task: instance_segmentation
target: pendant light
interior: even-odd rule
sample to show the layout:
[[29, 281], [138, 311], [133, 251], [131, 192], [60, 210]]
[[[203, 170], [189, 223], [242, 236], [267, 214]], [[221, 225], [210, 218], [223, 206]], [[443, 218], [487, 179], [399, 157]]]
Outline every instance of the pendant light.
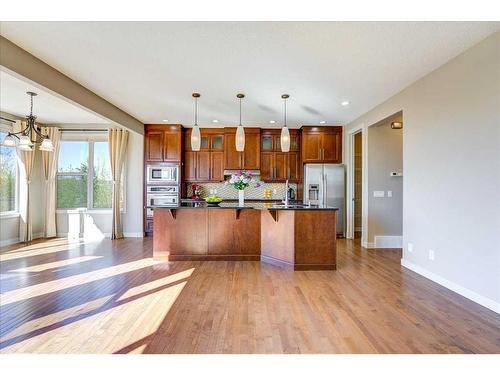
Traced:
[[26, 92], [30, 97], [30, 114], [26, 118], [26, 127], [22, 130], [18, 132], [9, 132], [3, 141], [3, 145], [6, 146], [12, 147], [16, 146], [16, 139], [17, 141], [17, 148], [22, 151], [30, 152], [34, 150], [35, 144], [40, 144], [39, 149], [41, 151], [52, 152], [54, 149], [52, 142], [48, 136], [42, 133], [40, 128], [36, 124], [36, 116], [33, 115], [33, 98], [38, 95], [33, 92]]
[[197, 123], [197, 105], [198, 99], [201, 95], [198, 93], [193, 93], [192, 96], [195, 100], [195, 118], [194, 125], [191, 132], [191, 149], [194, 151], [199, 151], [201, 147], [201, 134], [200, 129]]
[[290, 148], [290, 137], [289, 130], [287, 126], [287, 112], [286, 101], [289, 97], [289, 95], [288, 94], [284, 94], [283, 93], [282, 98], [284, 101], [284, 124], [281, 130], [280, 142], [281, 146], [281, 151], [284, 152], [289, 152]]
[[246, 95], [239, 93], [241, 94], [237, 94], [237, 98], [239, 99], [239, 124], [237, 128], [235, 141], [236, 149], [236, 150], [240, 152], [244, 151], [245, 143], [245, 137], [244, 128], [241, 121], [241, 101], [245, 96]]

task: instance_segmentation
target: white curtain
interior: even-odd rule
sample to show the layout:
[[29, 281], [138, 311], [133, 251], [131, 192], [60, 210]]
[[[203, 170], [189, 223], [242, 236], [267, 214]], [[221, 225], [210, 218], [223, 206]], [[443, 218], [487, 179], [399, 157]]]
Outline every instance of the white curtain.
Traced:
[[[33, 237], [32, 228], [32, 206], [31, 197], [31, 180], [33, 167], [37, 150], [29, 151], [22, 151], [17, 149], [18, 162], [19, 168], [19, 212], [20, 216], [19, 233], [19, 238], [21, 242], [31, 241]], [[27, 124], [24, 122], [17, 120], [13, 127], [14, 132], [18, 132], [25, 128]]]
[[121, 221], [120, 204], [120, 188], [121, 190], [120, 182], [127, 150], [128, 140], [128, 131], [117, 129], [108, 129], [108, 138], [111, 167], [111, 172], [113, 180], [112, 209], [112, 226], [111, 239], [116, 239], [123, 238], [123, 233]]
[[55, 237], [57, 233], [56, 224], [56, 178], [58, 157], [60, 142], [60, 132], [59, 128], [53, 127], [42, 127], [42, 133], [48, 135], [54, 147], [54, 152], [46, 152], [42, 151], [42, 159], [44, 171], [45, 183], [45, 214], [44, 218], [45, 228], [45, 238]]

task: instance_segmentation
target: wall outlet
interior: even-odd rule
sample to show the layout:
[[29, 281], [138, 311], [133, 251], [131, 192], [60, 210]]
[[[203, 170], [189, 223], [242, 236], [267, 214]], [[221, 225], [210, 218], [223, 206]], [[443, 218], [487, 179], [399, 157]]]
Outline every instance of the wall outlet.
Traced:
[[407, 246], [408, 253], [409, 252], [413, 252], [413, 245], [412, 243], [408, 243]]
[[434, 250], [429, 250], [429, 260], [430, 260], [434, 261], [435, 257], [435, 255]]
[[385, 195], [385, 191], [373, 191], [373, 197], [384, 197]]
[[390, 191], [387, 191], [387, 197], [391, 198], [392, 196], [392, 191], [388, 190]]
[[213, 194], [217, 194], [217, 189], [213, 189]]

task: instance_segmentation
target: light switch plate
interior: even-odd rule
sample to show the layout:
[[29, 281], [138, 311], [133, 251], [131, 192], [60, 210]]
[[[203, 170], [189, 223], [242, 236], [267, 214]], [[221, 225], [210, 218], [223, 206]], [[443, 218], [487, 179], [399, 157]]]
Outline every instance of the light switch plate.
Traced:
[[413, 252], [413, 243], [409, 243], [408, 242], [407, 247], [408, 252]]
[[390, 191], [387, 191], [387, 197], [392, 197], [392, 191], [388, 190]]
[[384, 197], [385, 195], [385, 191], [373, 191], [373, 197]]
[[429, 260], [430, 260], [434, 261], [435, 257], [435, 255], [434, 250], [429, 250]]

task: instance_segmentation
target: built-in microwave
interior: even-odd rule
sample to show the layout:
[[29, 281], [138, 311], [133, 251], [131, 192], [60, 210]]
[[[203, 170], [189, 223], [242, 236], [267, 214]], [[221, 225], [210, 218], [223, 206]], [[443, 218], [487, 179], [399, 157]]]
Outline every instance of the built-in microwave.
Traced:
[[146, 169], [147, 177], [147, 183], [149, 184], [153, 183], [170, 184], [179, 184], [179, 166], [175, 164], [148, 164]]

